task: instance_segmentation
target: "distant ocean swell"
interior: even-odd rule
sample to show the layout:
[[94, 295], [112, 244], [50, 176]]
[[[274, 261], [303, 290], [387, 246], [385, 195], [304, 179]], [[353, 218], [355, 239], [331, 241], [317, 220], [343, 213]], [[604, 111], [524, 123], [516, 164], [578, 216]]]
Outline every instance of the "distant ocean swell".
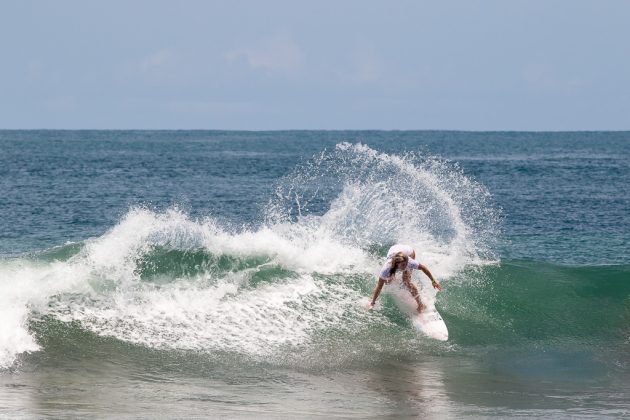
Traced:
[[[485, 188], [464, 176], [458, 168], [438, 160], [383, 155], [365, 146], [344, 144], [305, 163], [280, 182], [257, 227], [230, 229], [211, 218], [193, 220], [177, 208], [161, 213], [142, 208], [131, 209], [113, 228], [99, 237], [0, 262], [0, 368], [14, 368], [25, 354], [50, 351], [45, 345], [61, 335], [82, 341], [109, 337], [124, 343], [155, 349], [238, 355], [290, 364], [297, 348], [315, 364], [342, 347], [344, 356], [335, 358], [337, 364], [370, 359], [382, 354], [412, 354], [437, 348], [443, 352], [458, 346], [496, 345], [501, 346], [548, 341], [570, 346], [572, 342], [604, 343], [628, 340], [628, 328], [628, 266], [588, 267], [564, 267], [528, 261], [499, 261], [493, 252], [499, 232], [499, 214]], [[386, 248], [396, 242], [408, 242], [418, 250], [419, 258], [443, 281], [445, 289], [436, 302], [451, 330], [451, 341], [441, 345], [419, 338], [409, 327], [408, 322], [386, 295], [378, 311], [367, 312], [363, 305], [373, 289], [376, 274]]]

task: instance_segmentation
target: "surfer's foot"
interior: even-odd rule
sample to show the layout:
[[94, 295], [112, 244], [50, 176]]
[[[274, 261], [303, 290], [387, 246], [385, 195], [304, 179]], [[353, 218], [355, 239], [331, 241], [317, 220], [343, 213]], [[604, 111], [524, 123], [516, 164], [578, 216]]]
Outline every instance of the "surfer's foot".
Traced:
[[420, 313], [427, 307], [423, 304], [419, 304], [417, 307], [418, 314], [419, 313]]

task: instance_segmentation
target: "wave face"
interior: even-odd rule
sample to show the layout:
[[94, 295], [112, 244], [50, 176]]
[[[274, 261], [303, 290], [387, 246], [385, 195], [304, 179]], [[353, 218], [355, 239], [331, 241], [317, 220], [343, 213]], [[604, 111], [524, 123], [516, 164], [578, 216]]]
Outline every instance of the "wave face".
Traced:
[[420, 258], [444, 284], [445, 290], [436, 301], [451, 331], [451, 341], [440, 348], [528, 342], [569, 337], [569, 341], [626, 337], [627, 314], [623, 278], [627, 278], [628, 267], [570, 268], [515, 262], [499, 263], [494, 251], [499, 233], [499, 215], [485, 187], [466, 177], [456, 165], [412, 155], [394, 156], [379, 153], [366, 146], [343, 143], [301, 165], [277, 184], [276, 193], [265, 208], [264, 221], [256, 226], [234, 229], [212, 218], [194, 219], [178, 208], [160, 212], [134, 207], [106, 234], [34, 256], [0, 260], [0, 367], [7, 368], [19, 363], [20, 354], [43, 350], [51, 336], [79, 331], [153, 349], [193, 351], [215, 354], [235, 354], [282, 363], [297, 363], [297, 354], [313, 363], [341, 363], [372, 359], [380, 354], [418, 354], [440, 345], [419, 339], [391, 300], [385, 295], [378, 311], [366, 312], [363, 304], [371, 294], [386, 248], [397, 241], [412, 244]]
[[606, 349], [614, 344], [625, 345], [630, 335], [630, 282], [630, 265], [573, 267], [530, 261], [506, 261], [494, 266], [487, 266], [480, 270], [464, 270], [457, 275], [459, 281], [452, 283], [441, 302], [442, 312], [447, 312], [453, 334], [461, 345], [504, 345], [533, 344], [539, 346], [549, 346], [558, 345], [564, 348], [574, 348], [590, 346]]

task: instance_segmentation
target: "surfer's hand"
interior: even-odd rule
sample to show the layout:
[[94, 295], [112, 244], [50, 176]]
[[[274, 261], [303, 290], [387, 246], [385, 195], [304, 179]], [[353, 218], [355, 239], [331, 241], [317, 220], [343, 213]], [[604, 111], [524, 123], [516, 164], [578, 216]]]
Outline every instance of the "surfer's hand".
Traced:
[[432, 286], [436, 289], [440, 291], [442, 290], [442, 289], [441, 285], [437, 282], [438, 281], [432, 280]]
[[375, 305], [375, 303], [371, 302], [370, 302], [367, 307], [367, 309], [371, 311], [371, 309], [372, 311]]
[[417, 307], [418, 314], [419, 313], [420, 313], [425, 309], [425, 305], [424, 305], [421, 303], [419, 303]]

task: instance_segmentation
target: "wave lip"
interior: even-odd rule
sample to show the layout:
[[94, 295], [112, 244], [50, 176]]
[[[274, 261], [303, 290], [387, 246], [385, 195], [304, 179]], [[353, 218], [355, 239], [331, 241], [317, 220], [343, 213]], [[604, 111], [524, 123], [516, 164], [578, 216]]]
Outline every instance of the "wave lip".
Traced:
[[0, 369], [12, 366], [15, 361], [16, 356], [22, 353], [28, 353], [36, 351], [40, 349], [33, 336], [29, 334], [28, 327], [29, 309], [25, 303], [14, 296], [3, 293], [0, 299], [0, 318], [2, 321], [0, 324], [0, 343], [2, 343], [2, 347], [0, 347]]
[[82, 267], [77, 268], [66, 262], [60, 262], [44, 263], [25, 260], [0, 260], [0, 326], [0, 368], [9, 368], [14, 364], [18, 355], [22, 353], [28, 353], [41, 350], [29, 328], [29, 323], [32, 315], [46, 310], [50, 297], [58, 293], [69, 291], [86, 292], [79, 284], [84, 275]]

